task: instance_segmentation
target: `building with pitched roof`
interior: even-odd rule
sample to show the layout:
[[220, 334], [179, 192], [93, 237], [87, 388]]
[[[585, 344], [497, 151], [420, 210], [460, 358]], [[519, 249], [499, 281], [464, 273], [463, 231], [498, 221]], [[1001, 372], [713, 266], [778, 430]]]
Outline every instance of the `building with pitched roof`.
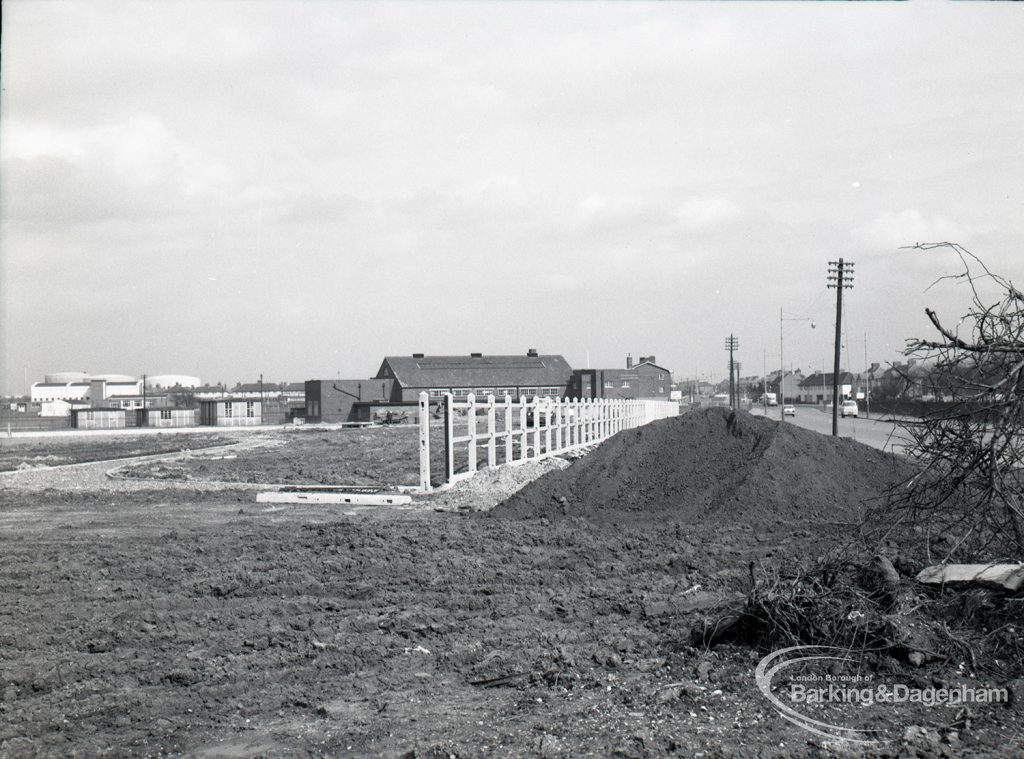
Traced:
[[672, 375], [671, 370], [656, 364], [656, 356], [641, 356], [637, 363], [634, 364], [631, 354], [626, 356], [626, 369], [578, 369], [573, 372], [569, 392], [569, 397], [585, 399], [606, 398], [670, 400], [672, 385]]
[[[819, 373], [812, 374], [799, 383], [799, 399], [801, 403], [828, 403], [832, 401], [833, 373]], [[845, 371], [841, 371], [838, 378], [839, 392], [840, 399], [851, 397], [856, 380], [853, 374]]]
[[390, 401], [395, 402], [417, 402], [421, 392], [427, 392], [432, 400], [437, 401], [450, 392], [457, 399], [462, 399], [472, 393], [481, 398], [491, 394], [500, 399], [507, 394], [514, 398], [539, 396], [546, 397], [565, 397], [569, 392], [573, 371], [562, 355], [541, 355], [533, 348], [524, 355], [498, 355], [486, 356], [480, 353], [472, 353], [467, 356], [427, 356], [421, 353], [408, 356], [389, 356], [384, 359], [374, 379], [394, 381]]

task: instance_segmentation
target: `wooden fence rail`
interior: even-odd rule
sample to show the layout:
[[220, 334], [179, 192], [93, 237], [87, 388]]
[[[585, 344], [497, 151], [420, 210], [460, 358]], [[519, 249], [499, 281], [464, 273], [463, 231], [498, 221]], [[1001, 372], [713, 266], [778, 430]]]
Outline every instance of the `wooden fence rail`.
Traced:
[[[490, 469], [501, 464], [537, 460], [600, 442], [622, 430], [635, 427], [679, 413], [679, 405], [673, 401], [610, 399], [579, 400], [541, 397], [514, 399], [507, 394], [500, 402], [491, 394], [481, 403], [472, 393], [463, 401], [456, 401], [451, 394], [445, 394], [443, 403], [444, 417], [445, 483], [451, 483], [475, 473], [485, 457], [485, 466]], [[419, 396], [420, 484], [423, 491], [431, 491], [430, 436], [430, 401], [426, 392]], [[456, 472], [456, 453], [466, 458], [466, 471]]]

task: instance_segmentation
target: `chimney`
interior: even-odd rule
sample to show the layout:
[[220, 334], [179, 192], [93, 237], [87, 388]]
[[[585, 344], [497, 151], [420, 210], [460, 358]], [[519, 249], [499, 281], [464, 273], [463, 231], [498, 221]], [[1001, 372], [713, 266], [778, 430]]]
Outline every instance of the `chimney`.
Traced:
[[632, 357], [631, 354], [627, 353], [626, 364], [626, 369], [631, 369], [633, 365]]
[[527, 357], [534, 357], [534, 358], [538, 357], [538, 354], [537, 349], [533, 348], [529, 348], [527, 352]]

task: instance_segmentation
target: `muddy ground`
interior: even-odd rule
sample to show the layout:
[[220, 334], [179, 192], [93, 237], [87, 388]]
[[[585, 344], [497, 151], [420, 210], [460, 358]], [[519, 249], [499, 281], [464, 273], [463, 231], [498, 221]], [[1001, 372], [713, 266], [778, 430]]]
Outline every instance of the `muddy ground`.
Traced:
[[[708, 615], [741, 605], [751, 564], [788, 564], [847, 539], [826, 513], [815, 520], [760, 520], [755, 528], [739, 518], [608, 522], [574, 514], [468, 513], [435, 510], [438, 502], [424, 498], [401, 510], [255, 504], [252, 489], [210, 491], [139, 482], [137, 491], [42, 489], [6, 486], [0, 496], [0, 756], [132, 756], [273, 757], [338, 756], [860, 756], [1022, 756], [1022, 703], [962, 711], [916, 705], [867, 707], [857, 718], [892, 741], [869, 750], [845, 746], [792, 725], [777, 714], [754, 687], [753, 670], [762, 653], [743, 645], [692, 646], [689, 632]], [[997, 675], [960, 669], [959, 662], [937, 662], [909, 676], [940, 681]]]
[[47, 467], [131, 457], [202, 449], [230, 443], [234, 438], [226, 434], [192, 433], [114, 436], [110, 434], [93, 435], [83, 431], [80, 435], [55, 435], [35, 437], [0, 437], [0, 472], [37, 467]]

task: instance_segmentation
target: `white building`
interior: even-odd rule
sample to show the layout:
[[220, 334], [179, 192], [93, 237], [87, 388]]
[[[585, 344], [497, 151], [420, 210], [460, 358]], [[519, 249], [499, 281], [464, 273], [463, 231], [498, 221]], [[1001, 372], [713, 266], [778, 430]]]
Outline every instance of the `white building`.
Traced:
[[[91, 376], [88, 380], [80, 380], [64, 382], [35, 382], [30, 388], [30, 402], [35, 405], [56, 401], [83, 402], [93, 405], [100, 405], [111, 399], [124, 399], [141, 397], [143, 393], [143, 384], [141, 380], [135, 380], [129, 377], [125, 380], [124, 375]], [[117, 379], [106, 379], [111, 376]]]

